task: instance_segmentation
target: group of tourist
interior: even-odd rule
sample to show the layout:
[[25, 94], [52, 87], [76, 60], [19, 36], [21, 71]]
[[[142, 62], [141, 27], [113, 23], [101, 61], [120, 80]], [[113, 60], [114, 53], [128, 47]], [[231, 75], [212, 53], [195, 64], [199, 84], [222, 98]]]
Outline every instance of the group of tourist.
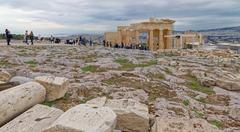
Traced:
[[25, 42], [28, 46], [29, 45], [28, 40], [30, 40], [31, 44], [32, 45], [33, 45], [34, 37], [33, 31], [32, 30], [29, 34], [27, 30], [26, 29], [24, 36], [24, 44]]
[[84, 37], [80, 36], [74, 39], [67, 39], [65, 42], [65, 44], [76, 45], [82, 45], [86, 46], [88, 44], [91, 46], [93, 46], [93, 42], [92, 39], [88, 40]]
[[117, 48], [133, 49], [146, 50], [148, 50], [148, 47], [144, 44], [139, 44], [135, 45], [137, 44], [132, 44], [128, 45], [123, 43], [122, 41], [121, 44], [115, 43], [117, 44], [111, 44], [113, 43], [105, 40], [103, 40], [103, 43], [104, 47]]
[[[28, 34], [28, 31], [26, 31], [24, 35], [23, 42], [27, 44], [28, 46], [29, 44], [28, 40], [29, 41], [30, 39], [30, 41], [33, 46], [34, 36], [34, 35], [32, 31]], [[13, 37], [13, 35], [11, 34], [9, 29], [5, 29], [5, 36], [7, 43], [7, 45], [10, 45], [11, 40]]]
[[[112, 43], [105, 40], [103, 40], [103, 43], [104, 47], [119, 48], [134, 49], [147, 50], [148, 48], [148, 47], [143, 45], [143, 44], [136, 45], [134, 44], [126, 45], [122, 42], [121, 44], [112, 44]], [[73, 45], [77, 44], [78, 45], [85, 45], [89, 43], [90, 46], [93, 46], [93, 43], [92, 39], [88, 40], [85, 38], [81, 36], [77, 37], [79, 38], [73, 39], [67, 39], [65, 42], [65, 44], [69, 44]], [[29, 34], [27, 30], [26, 30], [24, 35], [23, 42], [29, 45], [29, 39], [32, 46], [34, 43], [34, 35], [32, 30]], [[5, 31], [5, 35], [7, 43], [7, 45], [10, 45], [11, 40], [13, 37], [9, 30], [7, 28]], [[60, 39], [54, 38], [51, 34], [51, 37], [49, 39], [51, 43], [60, 43], [61, 41]]]

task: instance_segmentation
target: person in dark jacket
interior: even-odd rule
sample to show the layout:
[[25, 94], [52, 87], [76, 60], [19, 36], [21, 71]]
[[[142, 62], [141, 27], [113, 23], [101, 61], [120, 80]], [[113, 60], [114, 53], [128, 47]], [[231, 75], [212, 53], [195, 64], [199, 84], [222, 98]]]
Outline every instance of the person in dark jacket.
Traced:
[[24, 41], [28, 46], [29, 42], [28, 44], [28, 40], [29, 34], [28, 36], [28, 31], [26, 29], [24, 36]]
[[31, 45], [33, 45], [34, 37], [34, 35], [32, 31], [31, 31], [29, 35], [30, 41], [31, 41]]
[[89, 41], [90, 46], [93, 46], [93, 42], [90, 38], [90, 43]]
[[10, 45], [10, 43], [12, 36], [10, 33], [11, 32], [7, 29], [6, 28], [5, 33], [7, 44], [8, 45]]
[[103, 44], [105, 48], [106, 46], [106, 40], [103, 40]]

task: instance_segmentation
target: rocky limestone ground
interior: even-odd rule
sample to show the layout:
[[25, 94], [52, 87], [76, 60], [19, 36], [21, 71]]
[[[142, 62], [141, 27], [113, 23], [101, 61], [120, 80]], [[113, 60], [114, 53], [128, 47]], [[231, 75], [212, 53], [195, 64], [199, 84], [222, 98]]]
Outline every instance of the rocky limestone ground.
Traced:
[[[160, 131], [190, 130], [194, 129], [183, 125], [189, 122], [197, 122], [198, 126], [194, 126], [194, 128], [203, 127], [209, 124], [222, 131], [240, 131], [240, 56], [229, 51], [213, 50], [215, 51], [193, 50], [183, 50], [159, 53], [154, 53], [147, 51], [120, 49], [105, 48], [100, 46], [92, 47], [76, 46], [58, 45], [39, 45], [35, 46], [13, 46], [9, 47], [5, 46], [0, 46], [0, 65], [3, 73], [3, 69], [11, 75], [13, 81], [22, 84], [33, 80], [36, 76], [51, 75], [68, 78], [70, 83], [69, 89], [63, 98], [53, 101], [46, 101], [42, 104], [52, 107], [55, 107], [65, 111], [79, 104], [83, 104], [97, 97], [104, 97], [115, 100], [126, 99], [131, 99], [147, 105], [150, 116], [149, 126], [155, 131]], [[8, 81], [3, 78], [1, 80]], [[206, 130], [207, 126], [202, 131]]]

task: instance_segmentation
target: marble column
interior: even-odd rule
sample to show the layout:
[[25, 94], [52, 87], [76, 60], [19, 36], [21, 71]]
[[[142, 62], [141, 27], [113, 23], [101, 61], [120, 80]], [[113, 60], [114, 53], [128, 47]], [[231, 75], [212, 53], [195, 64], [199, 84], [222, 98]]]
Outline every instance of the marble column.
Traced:
[[159, 49], [164, 49], [164, 43], [163, 30], [160, 30], [159, 35]]
[[149, 48], [152, 52], [154, 50], [153, 41], [153, 30], [150, 30], [149, 33]]
[[[173, 42], [171, 37], [167, 38], [167, 47], [165, 48], [169, 49], [173, 49]], [[168, 35], [172, 35], [172, 30], [169, 30], [167, 34]]]
[[125, 45], [129, 46], [130, 40], [130, 34], [128, 29], [126, 32], [126, 44]]
[[120, 31], [118, 31], [118, 32], [117, 36], [118, 34], [117, 39], [117, 43], [120, 44], [121, 44], [122, 40], [122, 35]]
[[202, 37], [203, 39], [202, 34], [200, 34], [199, 37], [200, 41], [199, 39], [200, 44], [203, 44], [203, 40]]
[[140, 43], [139, 38], [139, 31], [137, 29], [135, 32], [135, 42], [136, 40], [135, 44], [138, 45]]

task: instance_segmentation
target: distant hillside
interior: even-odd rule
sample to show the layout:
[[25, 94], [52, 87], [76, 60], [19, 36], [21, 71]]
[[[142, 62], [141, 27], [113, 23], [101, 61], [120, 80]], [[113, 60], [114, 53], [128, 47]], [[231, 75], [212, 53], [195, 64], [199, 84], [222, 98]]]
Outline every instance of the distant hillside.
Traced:
[[224, 42], [229, 43], [235, 43], [239, 44], [240, 42], [240, 26], [236, 26], [238, 27], [233, 27], [219, 28], [215, 29], [201, 30], [197, 32], [201, 32], [205, 37], [206, 35], [206, 42], [213, 43], [217, 43], [221, 42], [220, 43]]
[[224, 32], [228, 31], [228, 32], [232, 31], [230, 32], [240, 32], [240, 26], [236, 26], [238, 27], [229, 27], [221, 28], [213, 29], [201, 30], [197, 31], [200, 32], [211, 32], [215, 31], [216, 33], [216, 31], [219, 32]]

